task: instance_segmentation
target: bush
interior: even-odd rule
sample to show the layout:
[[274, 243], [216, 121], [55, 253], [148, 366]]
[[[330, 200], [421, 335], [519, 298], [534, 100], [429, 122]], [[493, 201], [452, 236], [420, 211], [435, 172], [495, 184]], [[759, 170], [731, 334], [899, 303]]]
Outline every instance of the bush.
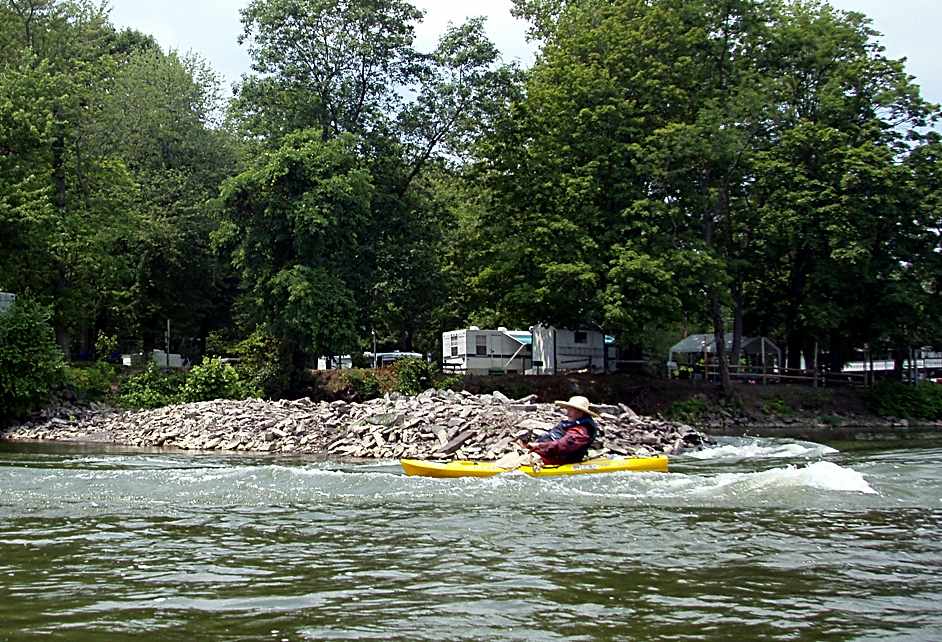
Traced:
[[236, 367], [242, 381], [261, 396], [268, 398], [281, 398], [290, 390], [293, 367], [289, 356], [279, 341], [260, 328], [251, 335], [234, 346], [233, 351], [240, 359]]
[[176, 402], [185, 379], [185, 374], [173, 372], [165, 373], [154, 363], [150, 362], [144, 371], [127, 379], [121, 386], [121, 393], [118, 400], [121, 406], [134, 409], [162, 407]]
[[95, 353], [97, 358], [101, 361], [110, 361], [113, 359], [120, 361], [120, 354], [118, 351], [118, 340], [116, 336], [112, 335], [106, 335], [102, 330], [99, 330], [95, 344]]
[[67, 385], [71, 386], [79, 399], [97, 401], [106, 398], [112, 391], [112, 387], [116, 378], [116, 368], [107, 362], [100, 361], [87, 365], [79, 365], [73, 364], [65, 369], [65, 378]]
[[192, 368], [188, 374], [179, 392], [178, 399], [181, 403], [186, 403], [219, 399], [242, 399], [255, 396], [259, 396], [257, 391], [241, 380], [237, 371], [230, 364], [225, 364], [218, 358], [204, 357], [201, 364]]
[[447, 390], [459, 391], [464, 389], [465, 377], [463, 374], [453, 374], [451, 375], [445, 375], [439, 376], [435, 381], [433, 386], [437, 389], [442, 390], [449, 389]]
[[672, 404], [665, 414], [670, 419], [691, 423], [697, 422], [703, 419], [706, 415], [708, 410], [706, 400], [697, 397], [682, 401], [677, 401]]
[[422, 359], [416, 358], [405, 358], [395, 362], [392, 367], [396, 376], [396, 390], [402, 394], [415, 395], [432, 387], [435, 373], [435, 367]]
[[894, 381], [885, 381], [879, 383], [871, 389], [868, 400], [871, 410], [880, 416], [932, 420], [942, 420], [942, 385], [930, 382], [921, 382], [915, 385]]
[[0, 421], [24, 416], [48, 399], [51, 390], [62, 383], [64, 374], [62, 354], [55, 341], [53, 330], [49, 322], [50, 312], [45, 307], [21, 297], [6, 312], [0, 312]]
[[376, 398], [380, 396], [382, 392], [380, 383], [376, 375], [370, 370], [349, 369], [342, 371], [341, 378], [344, 385], [349, 387], [358, 401], [364, 401]]
[[785, 416], [793, 415], [794, 413], [793, 409], [786, 403], [784, 399], [778, 398], [769, 398], [762, 401], [762, 408], [765, 413], [770, 415]]

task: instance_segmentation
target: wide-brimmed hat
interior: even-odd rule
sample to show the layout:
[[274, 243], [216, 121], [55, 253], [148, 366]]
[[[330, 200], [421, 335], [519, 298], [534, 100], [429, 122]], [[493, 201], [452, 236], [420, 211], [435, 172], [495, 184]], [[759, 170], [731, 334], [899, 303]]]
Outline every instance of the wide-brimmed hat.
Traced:
[[557, 401], [554, 403], [558, 406], [566, 408], [572, 408], [580, 411], [595, 417], [599, 416], [597, 413], [590, 409], [590, 402], [585, 396], [573, 396], [567, 401]]

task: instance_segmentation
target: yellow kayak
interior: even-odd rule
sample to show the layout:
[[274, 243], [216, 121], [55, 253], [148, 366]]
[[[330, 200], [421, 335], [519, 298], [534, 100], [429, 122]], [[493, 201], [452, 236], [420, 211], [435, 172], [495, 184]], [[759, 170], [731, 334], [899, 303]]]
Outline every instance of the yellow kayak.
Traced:
[[663, 455], [649, 457], [611, 458], [601, 458], [586, 460], [578, 463], [555, 466], [544, 466], [537, 468], [530, 466], [522, 466], [516, 469], [508, 469], [497, 467], [493, 461], [478, 461], [458, 460], [445, 463], [421, 460], [405, 459], [399, 460], [406, 475], [442, 478], [471, 477], [488, 477], [517, 470], [533, 477], [544, 477], [604, 473], [625, 471], [638, 472], [668, 472], [668, 457]]

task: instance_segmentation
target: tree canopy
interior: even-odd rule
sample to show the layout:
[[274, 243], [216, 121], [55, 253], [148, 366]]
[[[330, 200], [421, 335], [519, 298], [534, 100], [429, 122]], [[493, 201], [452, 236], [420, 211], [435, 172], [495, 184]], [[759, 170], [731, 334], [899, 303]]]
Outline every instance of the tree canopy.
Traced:
[[[317, 357], [380, 348], [436, 352], [442, 331], [473, 323], [525, 327], [538, 323], [601, 328], [640, 352], [655, 350], [657, 337], [707, 329], [715, 335], [721, 364], [738, 361], [742, 336], [762, 333], [784, 343], [792, 366], [818, 344], [837, 369], [861, 348], [902, 353], [912, 345], [942, 345], [939, 108], [924, 100], [902, 61], [887, 57], [868, 18], [815, 0], [514, 0], [514, 13], [528, 20], [539, 52], [531, 70], [503, 64], [479, 17], [446, 27], [432, 48], [421, 51], [414, 36], [423, 13], [407, 0], [251, 0], [242, 11], [242, 42], [253, 61], [228, 99], [215, 72], [198, 56], [163, 50], [151, 35], [112, 26], [106, 8], [90, 0], [0, 0], [0, 289], [26, 294], [49, 309], [58, 342], [67, 355], [88, 355], [99, 332], [116, 335], [125, 350], [161, 345], [167, 320], [174, 327], [175, 348], [198, 356], [209, 333], [291, 354], [299, 371]], [[731, 333], [732, 355], [722, 354]]]

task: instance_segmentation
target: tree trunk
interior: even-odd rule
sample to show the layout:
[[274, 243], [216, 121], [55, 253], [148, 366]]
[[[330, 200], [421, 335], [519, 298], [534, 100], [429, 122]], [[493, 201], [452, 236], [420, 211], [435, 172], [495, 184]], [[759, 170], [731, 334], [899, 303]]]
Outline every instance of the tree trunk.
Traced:
[[733, 326], [733, 337], [731, 349], [731, 364], [738, 366], [740, 362], [742, 347], [743, 321], [743, 290], [741, 282], [737, 282], [733, 290], [734, 311]]
[[892, 357], [894, 362], [893, 379], [897, 381], [903, 381], [904, 374], [903, 371], [903, 365], [907, 358], [907, 347], [897, 347], [892, 350]]
[[722, 306], [718, 294], [714, 289], [711, 293], [711, 312], [714, 330], [715, 348], [715, 353], [719, 370], [721, 387], [724, 395], [728, 395], [732, 393], [732, 389], [728, 364], [725, 346], [725, 325], [722, 313]]
[[796, 370], [801, 368], [801, 360], [802, 350], [804, 343], [804, 338], [797, 333], [793, 332], [788, 334], [786, 339], [787, 345], [787, 368]]
[[[66, 183], [65, 160], [65, 134], [62, 124], [62, 111], [60, 106], [55, 106], [54, 115], [56, 119], [56, 134], [51, 144], [52, 160], [52, 176], [55, 193], [55, 202], [60, 220], [64, 223], [66, 215]], [[63, 316], [61, 308], [57, 305], [54, 316], [56, 339], [67, 361], [71, 359], [71, 334], [67, 320]], [[65, 265], [62, 256], [57, 256], [56, 278], [55, 291], [57, 300], [62, 301], [68, 289], [68, 282]]]

